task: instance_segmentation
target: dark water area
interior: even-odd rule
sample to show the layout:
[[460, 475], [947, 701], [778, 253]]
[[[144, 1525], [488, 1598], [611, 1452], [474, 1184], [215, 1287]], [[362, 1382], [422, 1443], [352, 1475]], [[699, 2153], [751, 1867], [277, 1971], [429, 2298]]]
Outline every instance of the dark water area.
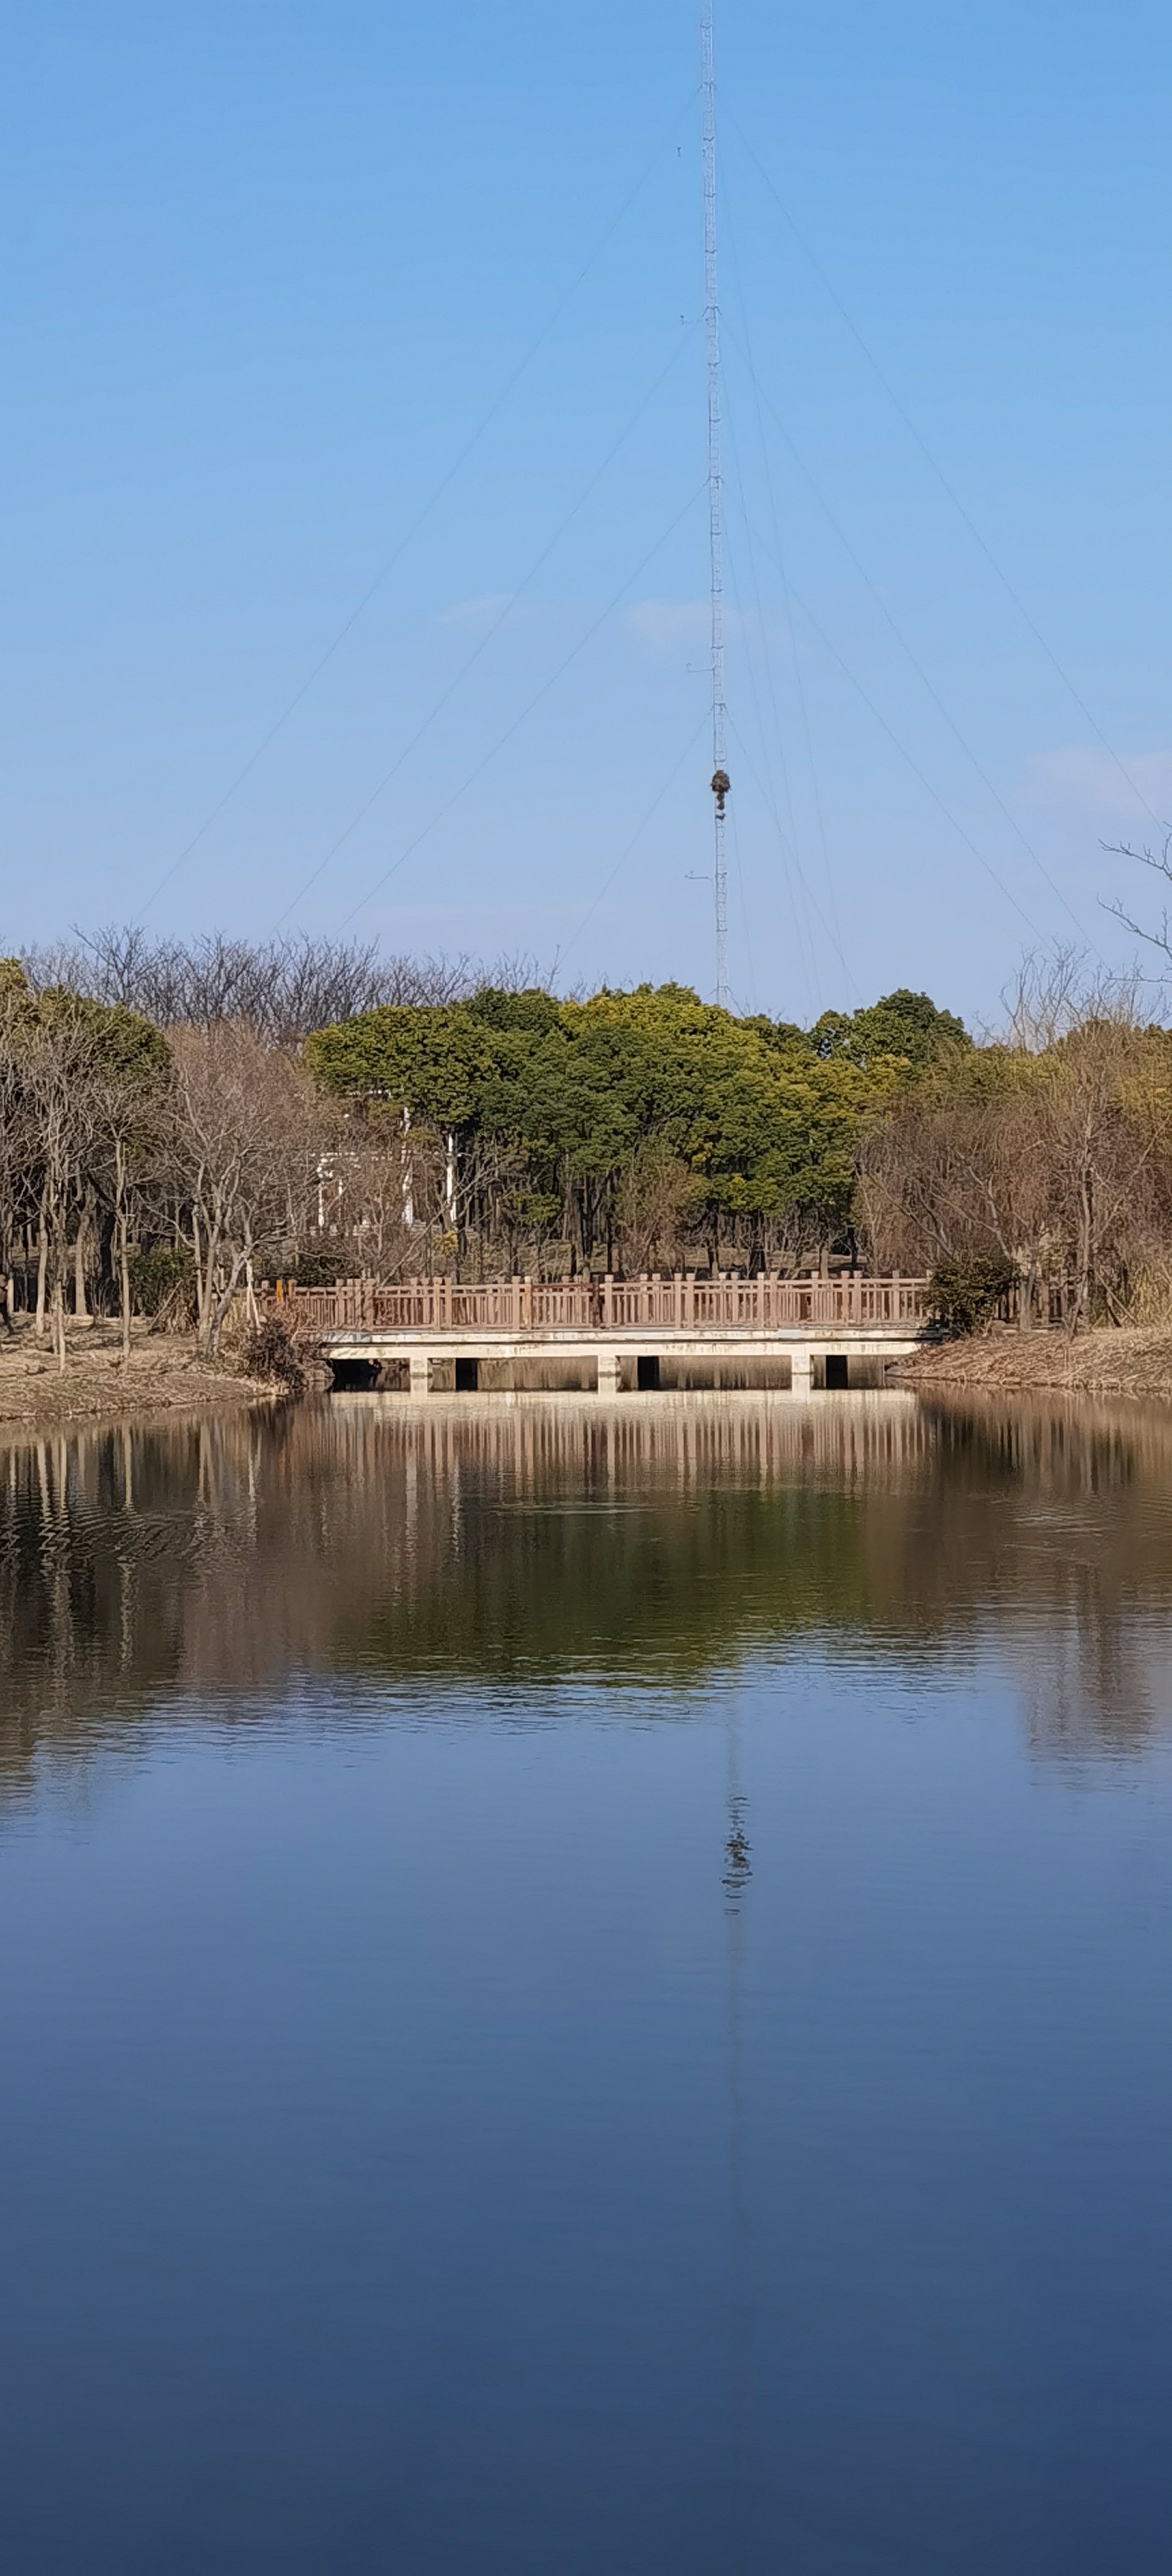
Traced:
[[0, 2564], [17, 2576], [597, 2576], [1164, 2575], [1172, 2543], [1172, 1417], [1155, 1409], [926, 1407], [907, 1397], [621, 1399], [341, 1399], [280, 1414], [93, 1432], [0, 1449]]

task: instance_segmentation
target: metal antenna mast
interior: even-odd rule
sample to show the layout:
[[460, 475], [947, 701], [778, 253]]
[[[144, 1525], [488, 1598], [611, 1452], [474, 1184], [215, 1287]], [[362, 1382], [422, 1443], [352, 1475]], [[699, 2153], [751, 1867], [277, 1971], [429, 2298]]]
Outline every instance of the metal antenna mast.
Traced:
[[730, 786], [726, 765], [726, 712], [724, 687], [723, 582], [723, 498], [721, 460], [721, 374], [717, 247], [717, 145], [712, 0], [702, 0], [702, 52], [705, 302], [707, 365], [708, 483], [710, 574], [710, 644], [711, 648], [715, 930], [717, 1006], [729, 1007], [728, 970], [727, 879], [725, 843], [725, 802]]

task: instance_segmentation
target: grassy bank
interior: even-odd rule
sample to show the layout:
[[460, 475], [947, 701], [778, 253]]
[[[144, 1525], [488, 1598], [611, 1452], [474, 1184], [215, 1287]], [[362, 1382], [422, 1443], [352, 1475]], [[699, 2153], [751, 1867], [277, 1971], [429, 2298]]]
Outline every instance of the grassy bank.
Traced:
[[1025, 1332], [1001, 1327], [925, 1349], [899, 1368], [898, 1383], [925, 1393], [944, 1388], [1011, 1394], [1057, 1389], [1070, 1393], [1172, 1397], [1172, 1327], [1100, 1328], [1072, 1335], [1056, 1330]]
[[265, 1392], [253, 1383], [199, 1358], [191, 1336], [154, 1334], [141, 1325], [135, 1326], [129, 1358], [124, 1361], [118, 1324], [104, 1321], [69, 1328], [66, 1369], [60, 1372], [50, 1345], [36, 1342], [31, 1324], [19, 1318], [10, 1333], [0, 1334], [0, 1423], [42, 1427], [77, 1420], [253, 1403]]

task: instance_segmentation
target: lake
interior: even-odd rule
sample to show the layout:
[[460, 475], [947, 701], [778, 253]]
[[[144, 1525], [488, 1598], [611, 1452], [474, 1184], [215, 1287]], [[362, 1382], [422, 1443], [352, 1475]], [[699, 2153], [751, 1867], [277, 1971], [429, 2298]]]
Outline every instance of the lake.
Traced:
[[1172, 1416], [1156, 1408], [927, 1406], [908, 1396], [648, 1397], [337, 1399], [282, 1412], [93, 1431], [0, 1449], [0, 2559], [21, 2576], [774, 2576], [1166, 2576], [1172, 2511]]

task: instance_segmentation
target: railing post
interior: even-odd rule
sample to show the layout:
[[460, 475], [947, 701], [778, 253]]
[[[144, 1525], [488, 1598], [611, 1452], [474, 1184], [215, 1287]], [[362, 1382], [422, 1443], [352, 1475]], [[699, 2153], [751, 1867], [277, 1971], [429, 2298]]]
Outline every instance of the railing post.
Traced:
[[[446, 1274], [420, 1275], [382, 1287], [370, 1272], [354, 1274], [328, 1288], [308, 1291], [283, 1278], [263, 1286], [267, 1302], [321, 1329], [523, 1329], [577, 1325], [592, 1329], [667, 1329], [768, 1331], [784, 1324], [876, 1326], [923, 1322], [927, 1301], [927, 1280], [897, 1272], [877, 1277], [853, 1265], [849, 1270], [786, 1275], [760, 1270], [751, 1276], [718, 1268], [701, 1287], [694, 1271], [646, 1272], [616, 1286], [614, 1275], [537, 1282], [527, 1273], [463, 1287]], [[1046, 1281], [1041, 1292], [1045, 1307], [1060, 1319], [1071, 1292], [1065, 1281]]]

